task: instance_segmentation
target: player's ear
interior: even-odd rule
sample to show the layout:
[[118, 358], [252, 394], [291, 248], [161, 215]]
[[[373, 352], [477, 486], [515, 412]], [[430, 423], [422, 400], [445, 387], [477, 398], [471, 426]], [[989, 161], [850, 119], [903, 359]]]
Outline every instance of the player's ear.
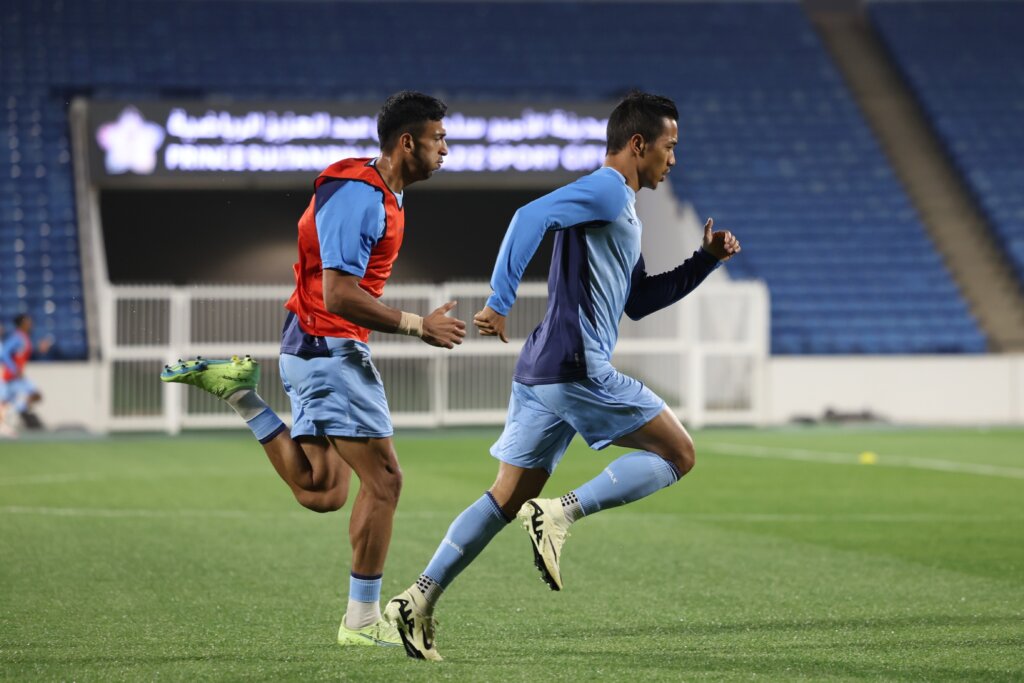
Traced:
[[414, 149], [415, 143], [413, 135], [409, 132], [403, 132], [398, 140], [398, 145], [404, 150], [411, 153]]
[[645, 152], [646, 143], [642, 135], [636, 132], [630, 139], [630, 147], [637, 155], [641, 155]]

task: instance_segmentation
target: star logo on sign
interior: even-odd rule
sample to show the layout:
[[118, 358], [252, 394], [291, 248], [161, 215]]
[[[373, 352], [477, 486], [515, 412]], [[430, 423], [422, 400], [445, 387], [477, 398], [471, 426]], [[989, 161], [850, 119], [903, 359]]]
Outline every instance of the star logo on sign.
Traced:
[[160, 125], [145, 120], [135, 107], [126, 107], [121, 113], [117, 121], [104, 124], [97, 130], [97, 143], [106, 152], [105, 167], [109, 174], [121, 174], [129, 172], [142, 175], [147, 175], [153, 172], [156, 166], [156, 153], [165, 138], [165, 132]]

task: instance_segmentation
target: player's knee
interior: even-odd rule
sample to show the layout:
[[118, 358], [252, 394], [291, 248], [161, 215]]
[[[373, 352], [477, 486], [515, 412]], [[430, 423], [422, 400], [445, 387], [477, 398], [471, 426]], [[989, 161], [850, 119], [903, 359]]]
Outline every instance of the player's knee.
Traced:
[[695, 446], [692, 438], [687, 435], [672, 449], [671, 457], [669, 459], [678, 471], [680, 477], [684, 476], [694, 468], [696, 460]]
[[403, 483], [403, 476], [400, 468], [396, 466], [386, 466], [377, 470], [372, 477], [361, 482], [361, 487], [366, 489], [367, 493], [386, 505], [397, 506]]
[[295, 496], [298, 502], [304, 507], [312, 511], [320, 513], [334, 512], [342, 508], [346, 500], [346, 493], [335, 489], [326, 492], [300, 490], [295, 492]]

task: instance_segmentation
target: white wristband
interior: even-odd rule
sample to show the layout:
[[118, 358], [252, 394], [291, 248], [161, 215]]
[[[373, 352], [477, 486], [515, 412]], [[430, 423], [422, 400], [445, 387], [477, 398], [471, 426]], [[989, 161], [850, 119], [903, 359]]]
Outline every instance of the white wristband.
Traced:
[[396, 331], [398, 333], [422, 338], [423, 332], [423, 318], [421, 316], [403, 311]]

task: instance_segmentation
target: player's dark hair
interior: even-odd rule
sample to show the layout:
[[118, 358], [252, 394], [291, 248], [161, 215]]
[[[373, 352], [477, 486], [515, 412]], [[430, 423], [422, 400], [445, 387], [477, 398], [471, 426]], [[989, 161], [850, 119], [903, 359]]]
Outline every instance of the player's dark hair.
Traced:
[[607, 130], [607, 154], [613, 154], [619, 152], [626, 146], [633, 135], [640, 134], [646, 142], [651, 143], [662, 134], [664, 126], [663, 118], [668, 118], [677, 121], [679, 116], [677, 108], [673, 101], [669, 98], [634, 90], [627, 94], [617, 105], [610, 115]]
[[13, 323], [15, 328], [19, 328], [25, 320], [29, 318], [28, 314], [24, 313], [16, 315], [13, 319]]
[[391, 95], [385, 102], [377, 116], [378, 139], [382, 150], [386, 152], [392, 149], [401, 135], [407, 132], [417, 134], [422, 126], [428, 121], [441, 121], [447, 110], [447, 105], [439, 99], [416, 91], [404, 90]]

